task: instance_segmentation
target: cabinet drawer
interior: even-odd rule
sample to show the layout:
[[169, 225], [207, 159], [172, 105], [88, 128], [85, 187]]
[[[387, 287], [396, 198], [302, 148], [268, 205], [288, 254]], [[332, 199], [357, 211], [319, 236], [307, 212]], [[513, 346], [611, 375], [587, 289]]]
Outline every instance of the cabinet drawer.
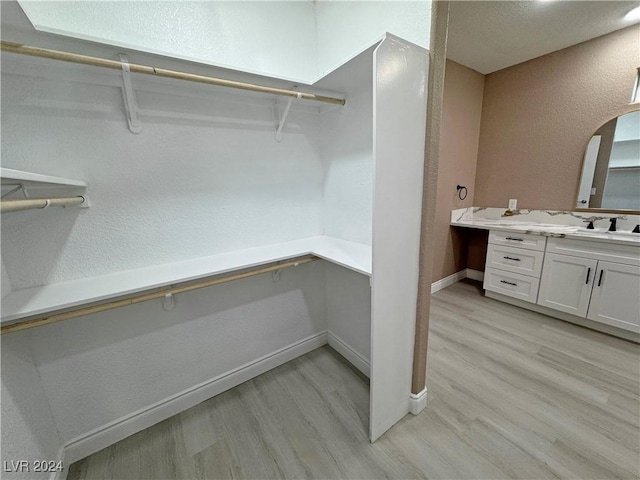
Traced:
[[545, 251], [546, 240], [545, 236], [521, 233], [511, 233], [503, 231], [494, 230], [490, 230], [489, 235], [489, 244], [509, 246], [532, 250], [541, 251]]
[[498, 245], [489, 244], [488, 247], [486, 261], [486, 267], [499, 269], [531, 276], [540, 277], [544, 255], [544, 251], [536, 251]]
[[534, 277], [511, 272], [507, 272], [492, 268], [487, 268], [485, 272], [483, 288], [500, 294], [520, 299], [527, 302], [536, 303], [539, 285], [539, 279]]

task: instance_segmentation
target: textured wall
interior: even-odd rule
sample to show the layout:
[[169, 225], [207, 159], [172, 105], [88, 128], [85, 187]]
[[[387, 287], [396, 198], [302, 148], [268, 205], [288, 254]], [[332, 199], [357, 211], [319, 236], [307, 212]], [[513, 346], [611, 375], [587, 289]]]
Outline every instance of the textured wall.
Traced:
[[319, 82], [322, 87], [346, 93], [347, 103], [344, 108], [331, 110], [320, 116], [321, 135], [324, 140], [319, 145], [324, 170], [323, 191], [323, 211], [324, 233], [331, 236], [368, 245], [372, 244], [373, 174], [373, 149], [372, 124], [373, 98], [371, 77], [373, 66], [372, 47], [367, 51], [333, 72]]
[[274, 140], [275, 123], [272, 100], [264, 97], [239, 97], [225, 89], [222, 93], [209, 87], [141, 77], [134, 79], [141, 111], [142, 133], [134, 135], [127, 128], [117, 72], [55, 62], [43, 63], [25, 56], [13, 61], [2, 56], [2, 165], [6, 167], [84, 180], [89, 184], [89, 209], [33, 211], [2, 216], [2, 258], [14, 288], [18, 288], [103, 274], [121, 270], [171, 262], [314, 235], [322, 233], [322, 188], [323, 168], [318, 151], [319, 117], [315, 112], [295, 107], [291, 111], [282, 143]]
[[395, 1], [349, 1], [319, 0], [315, 2], [316, 13], [318, 73], [323, 75], [378, 40], [387, 32], [391, 33], [425, 48], [429, 47], [429, 30], [431, 11], [431, 0]]
[[[444, 90], [442, 126], [440, 143], [435, 230], [433, 282], [466, 268], [467, 264], [465, 241], [466, 233], [464, 229], [450, 228], [450, 210], [474, 205], [474, 190], [484, 82], [484, 75], [452, 61], [448, 60], [446, 66]], [[468, 194], [465, 200], [460, 200], [456, 188], [458, 184], [467, 186]]]
[[[11, 466], [11, 461], [27, 460], [31, 462], [38, 460], [56, 460], [62, 445], [53, 418], [37, 369], [30, 355], [29, 332], [21, 332], [2, 338], [1, 372], [2, 438], [2, 461], [6, 461]], [[2, 478], [6, 480], [32, 480], [40, 478], [48, 478], [50, 474], [33, 472], [32, 467], [30, 472], [3, 472]]]
[[325, 282], [327, 329], [368, 361], [370, 361], [371, 339], [371, 289], [368, 277], [359, 274], [341, 267], [329, 263], [325, 264]]
[[158, 300], [66, 321], [32, 330], [33, 355], [61, 437], [64, 442], [178, 393], [326, 329], [323, 263], [316, 262], [299, 267], [283, 270], [279, 282], [274, 282], [268, 274], [177, 295], [175, 310], [165, 312]]
[[430, 0], [392, 1], [241, 1], [120, 1], [50, 2], [20, 1], [32, 22], [41, 30], [154, 53], [294, 80], [309, 82], [323, 75], [390, 32], [425, 47], [429, 44]]
[[245, 70], [285, 78], [310, 80], [317, 76], [314, 4], [310, 1], [127, 1], [39, 2], [23, 1], [21, 4], [33, 23], [42, 30], [173, 57]]
[[506, 207], [509, 198], [517, 198], [519, 208], [546, 209], [573, 209], [580, 177], [583, 156], [588, 142], [594, 131], [610, 119], [627, 110], [640, 58], [639, 40], [640, 26], [636, 25], [602, 37], [487, 75], [485, 85], [474, 201], [476, 205]]

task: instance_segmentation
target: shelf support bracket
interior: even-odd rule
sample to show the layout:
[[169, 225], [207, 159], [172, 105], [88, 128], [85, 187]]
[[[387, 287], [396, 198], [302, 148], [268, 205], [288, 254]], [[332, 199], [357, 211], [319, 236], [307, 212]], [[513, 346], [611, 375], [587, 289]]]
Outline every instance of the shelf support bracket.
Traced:
[[162, 306], [165, 311], [170, 311], [174, 309], [175, 307], [175, 302], [174, 295], [171, 293], [166, 293], [162, 299]]
[[[275, 135], [275, 140], [280, 143], [283, 139], [283, 130], [294, 98], [290, 97], [287, 102], [285, 109], [282, 116], [280, 117], [278, 126]], [[276, 98], [276, 117], [278, 117], [278, 101]], [[298, 91], [297, 97], [299, 100], [302, 96]]]
[[138, 114], [138, 108], [135, 95], [131, 81], [130, 66], [128, 62], [128, 58], [126, 54], [119, 54], [122, 67], [123, 83], [123, 95], [125, 107], [129, 129], [132, 133], [136, 134], [140, 133], [142, 129]]

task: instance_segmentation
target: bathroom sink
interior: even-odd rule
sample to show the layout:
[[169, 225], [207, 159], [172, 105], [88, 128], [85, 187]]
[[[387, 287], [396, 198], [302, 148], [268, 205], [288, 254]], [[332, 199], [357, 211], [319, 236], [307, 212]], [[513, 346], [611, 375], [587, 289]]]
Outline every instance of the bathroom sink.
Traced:
[[581, 228], [576, 226], [556, 225], [533, 224], [526, 227], [528, 231], [534, 231], [554, 233], [570, 233], [577, 232]]
[[590, 234], [607, 235], [613, 238], [623, 238], [640, 239], [640, 234], [629, 231], [615, 231], [611, 232], [606, 228], [602, 228], [588, 229], [585, 227], [577, 227], [578, 229], [575, 233], [586, 234]]
[[606, 234], [614, 236], [619, 236], [624, 237], [635, 238], [640, 239], [640, 234], [631, 232], [629, 231], [622, 231], [608, 232], [607, 230]]

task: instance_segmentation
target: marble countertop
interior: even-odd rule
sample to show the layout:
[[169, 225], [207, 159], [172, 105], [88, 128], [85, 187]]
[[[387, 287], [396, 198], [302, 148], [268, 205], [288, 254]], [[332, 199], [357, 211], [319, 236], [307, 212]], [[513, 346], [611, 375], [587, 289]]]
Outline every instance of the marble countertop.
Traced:
[[[524, 210], [513, 216], [503, 216], [505, 209], [472, 207], [452, 211], [451, 222], [452, 226], [490, 230], [498, 230], [519, 233], [523, 233], [554, 237], [580, 239], [628, 245], [640, 245], [640, 234], [632, 233], [632, 223], [637, 220], [637, 216], [629, 215], [621, 218], [611, 214], [607, 217], [599, 217], [594, 230], [587, 229], [585, 220], [591, 215], [585, 213]], [[615, 232], [608, 232], [609, 217], [619, 218], [620, 228]], [[606, 223], [606, 228], [602, 223]]]

